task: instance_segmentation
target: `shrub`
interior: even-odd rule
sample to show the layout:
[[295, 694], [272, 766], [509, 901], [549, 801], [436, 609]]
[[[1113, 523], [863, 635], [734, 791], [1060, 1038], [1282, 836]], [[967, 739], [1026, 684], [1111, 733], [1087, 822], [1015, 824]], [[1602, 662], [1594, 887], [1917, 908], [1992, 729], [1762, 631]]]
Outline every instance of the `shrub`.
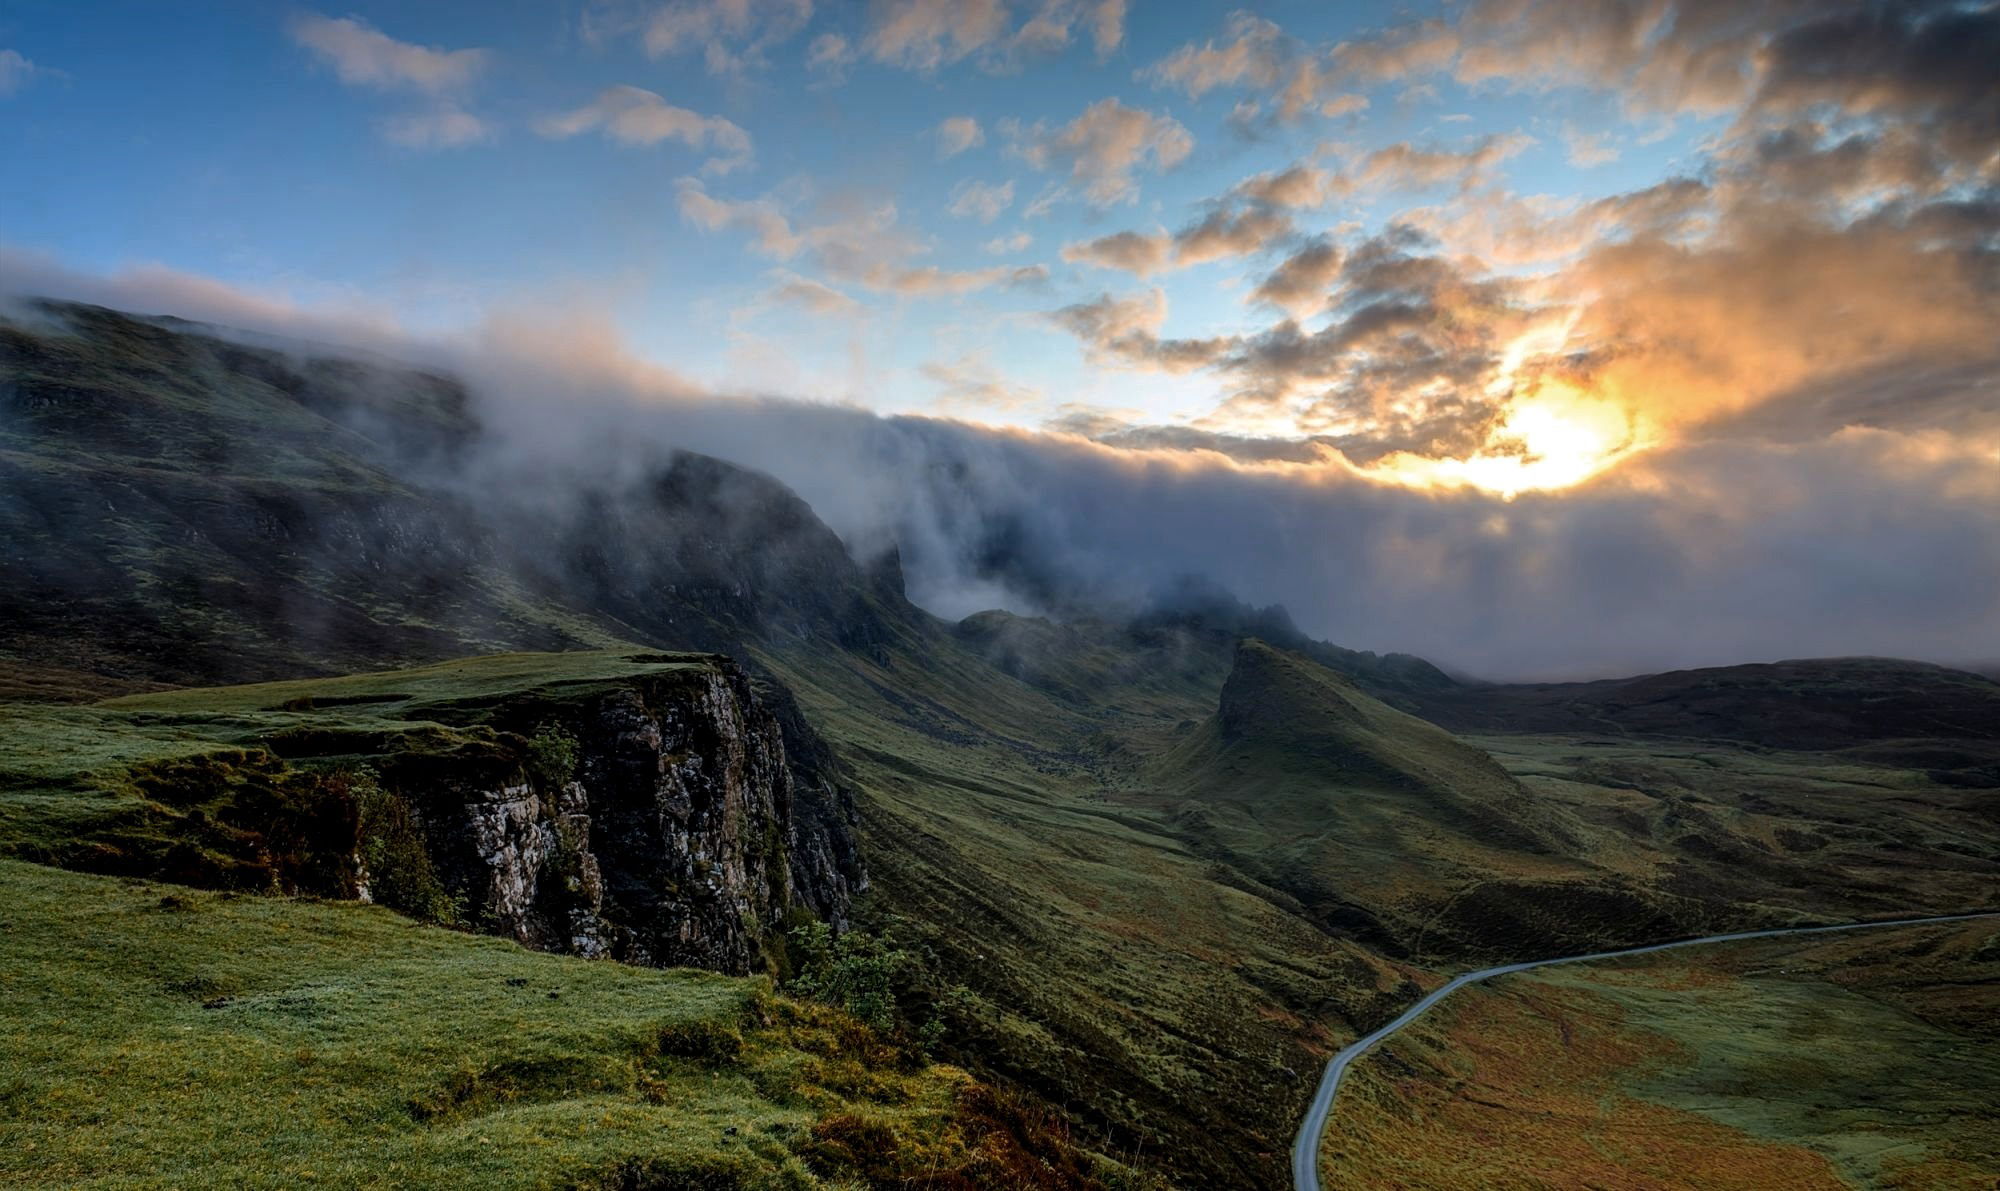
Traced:
[[364, 773], [350, 777], [360, 806], [361, 832], [360, 852], [372, 901], [419, 920], [444, 925], [458, 925], [463, 917], [463, 905], [446, 890], [438, 876], [414, 813], [406, 798], [382, 788], [371, 775]]
[[544, 723], [527, 740], [527, 767], [530, 777], [548, 789], [559, 787], [574, 778], [580, 755], [579, 742], [572, 732], [560, 724]]
[[785, 958], [793, 974], [784, 986], [789, 993], [838, 1008], [877, 1032], [894, 1037], [904, 1048], [933, 1058], [947, 1039], [949, 1019], [969, 1017], [976, 1002], [967, 988], [943, 982], [928, 948], [906, 949], [862, 930], [836, 935], [825, 922], [813, 921], [794, 926], [786, 939]]

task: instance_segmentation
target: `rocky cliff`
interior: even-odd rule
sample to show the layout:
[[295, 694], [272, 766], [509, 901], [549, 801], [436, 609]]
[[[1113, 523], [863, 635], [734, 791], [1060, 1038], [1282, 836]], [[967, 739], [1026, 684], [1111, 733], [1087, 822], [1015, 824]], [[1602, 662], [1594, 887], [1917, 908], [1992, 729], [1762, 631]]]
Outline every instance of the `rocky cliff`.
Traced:
[[789, 756], [782, 723], [740, 667], [724, 656], [641, 655], [630, 660], [659, 664], [617, 681], [565, 683], [424, 710], [481, 735], [448, 751], [390, 752], [376, 762], [386, 794], [406, 802], [430, 866], [464, 921], [540, 949], [659, 966], [690, 965], [737, 973], [759, 970], [793, 908], [843, 924], [852, 895], [865, 883], [852, 836], [852, 808], [823, 756]]
[[757, 681], [727, 655], [658, 653], [624, 649], [470, 657], [424, 667], [311, 680], [160, 692], [74, 708], [0, 704], [0, 852], [81, 869], [219, 888], [372, 900], [412, 916], [508, 936], [537, 949], [661, 966], [694, 965], [739, 974], [767, 969], [782, 931], [802, 914], [844, 926], [852, 897], [865, 885], [852, 802], [831, 755], [775, 684]]

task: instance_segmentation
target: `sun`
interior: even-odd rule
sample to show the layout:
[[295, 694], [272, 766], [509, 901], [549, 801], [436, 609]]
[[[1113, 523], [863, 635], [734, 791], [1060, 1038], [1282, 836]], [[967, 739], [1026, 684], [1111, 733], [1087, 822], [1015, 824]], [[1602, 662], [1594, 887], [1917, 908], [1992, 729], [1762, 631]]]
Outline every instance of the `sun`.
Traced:
[[1370, 474], [1415, 487], [1474, 487], [1509, 499], [1523, 492], [1562, 489], [1582, 483], [1647, 445], [1648, 439], [1629, 412], [1620, 405], [1561, 382], [1549, 382], [1511, 404], [1479, 450], [1464, 458], [1442, 459], [1406, 453], [1391, 455], [1366, 470]]

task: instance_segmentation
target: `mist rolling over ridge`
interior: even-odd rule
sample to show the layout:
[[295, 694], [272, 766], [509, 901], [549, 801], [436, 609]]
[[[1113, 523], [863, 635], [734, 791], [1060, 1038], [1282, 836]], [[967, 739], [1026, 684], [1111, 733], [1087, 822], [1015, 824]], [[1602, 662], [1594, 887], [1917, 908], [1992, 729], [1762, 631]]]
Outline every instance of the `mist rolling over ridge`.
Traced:
[[0, 1185], [51, 1191], [189, 1186], [621, 1191], [1962, 1191], [2000, 1181], [2000, 0], [637, 0], [219, 5], [0, 3]]
[[[1253, 604], [1282, 603], [1308, 633], [1357, 648], [1414, 653], [1463, 672], [1494, 679], [1573, 678], [1789, 657], [1877, 654], [1959, 663], [2000, 652], [2000, 482], [1981, 454], [1944, 432], [1853, 426], [1800, 441], [1720, 436], [1659, 449], [1572, 489], [1507, 497], [1470, 488], [1414, 489], [1360, 473], [1331, 451], [1311, 462], [1240, 461], [1220, 450], [1113, 447], [1080, 438], [770, 397], [713, 394], [630, 356], [602, 326], [518, 313], [470, 335], [426, 339], [188, 295], [162, 279], [103, 282], [14, 271], [7, 284], [118, 301], [136, 309], [225, 318], [288, 353], [337, 356], [358, 338], [365, 353], [463, 378], [482, 436], [452, 472], [427, 478], [463, 486], [468, 499], [572, 501], [581, 481], [638, 475], [672, 449], [697, 451], [769, 473], [798, 492], [864, 562], [897, 547], [911, 600], [950, 620], [991, 607], [1054, 616], [1129, 614], [1188, 576], [1201, 576]], [[1954, 393], [1994, 383], [1985, 372], [1953, 378]]]

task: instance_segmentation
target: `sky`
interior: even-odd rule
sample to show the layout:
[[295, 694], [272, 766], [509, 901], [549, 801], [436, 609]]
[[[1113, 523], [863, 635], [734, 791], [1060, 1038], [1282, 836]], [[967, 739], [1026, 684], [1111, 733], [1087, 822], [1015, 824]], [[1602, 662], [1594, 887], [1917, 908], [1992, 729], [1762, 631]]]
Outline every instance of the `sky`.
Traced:
[[[2000, 659], [2000, 7], [1946, 0], [1472, 0], [1230, 7], [1158, 0], [525, 0], [287, 6], [9, 0], [0, 6], [0, 271], [12, 285], [240, 322], [316, 320], [319, 331], [451, 343], [488, 358], [538, 351], [545, 400], [615, 378], [624, 387], [761, 412], [767, 429], [724, 436], [822, 506], [858, 508], [857, 471], [945, 442], [971, 469], [977, 520], [1033, 526], [1074, 568], [1151, 583], [1175, 568], [1206, 569], [1254, 600], [1282, 598], [1309, 629], [1529, 674], [1801, 653], [1901, 652], [1940, 660]], [[867, 511], [828, 515], [852, 541], [924, 521], [955, 563], [914, 581], [936, 608], [970, 612], [982, 600], [1028, 605], [964, 561], [980, 552], [923, 471], [894, 471]], [[867, 452], [830, 462], [775, 439], [839, 410]]]

